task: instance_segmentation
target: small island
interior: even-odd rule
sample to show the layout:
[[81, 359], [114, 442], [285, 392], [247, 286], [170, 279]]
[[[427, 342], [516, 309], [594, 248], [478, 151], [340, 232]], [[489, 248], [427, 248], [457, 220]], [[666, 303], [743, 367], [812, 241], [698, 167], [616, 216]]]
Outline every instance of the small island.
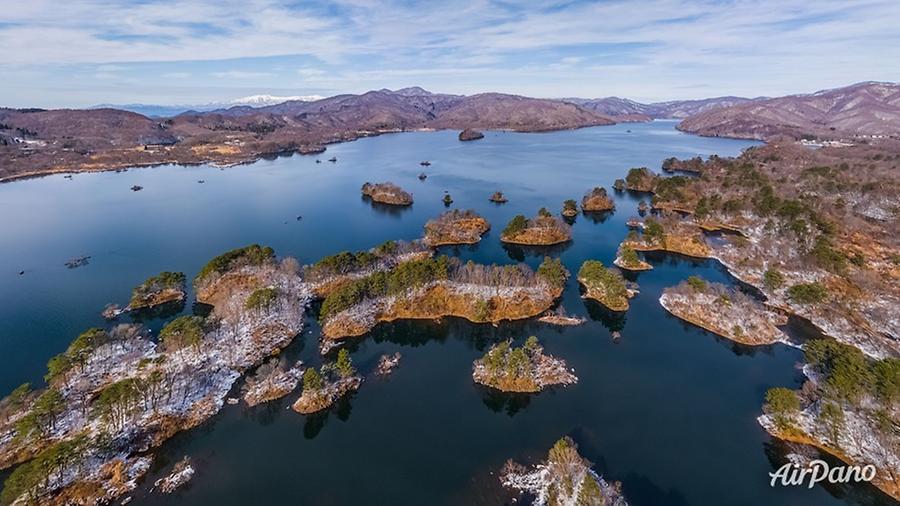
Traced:
[[475, 382], [505, 392], [538, 392], [550, 385], [566, 385], [576, 383], [578, 379], [567, 367], [566, 363], [562, 360], [545, 354], [536, 337], [531, 335], [521, 347], [511, 347], [509, 340], [493, 346], [482, 358], [475, 361], [472, 374]]
[[564, 217], [568, 218], [572, 218], [578, 215], [578, 205], [576, 201], [572, 199], [564, 200], [563, 207], [561, 213]]
[[613, 264], [622, 269], [632, 271], [641, 271], [653, 269], [653, 266], [640, 258], [635, 250], [627, 245], [621, 244], [617, 252], [617, 256], [614, 261]]
[[615, 205], [611, 198], [609, 197], [605, 188], [599, 187], [595, 187], [584, 195], [581, 204], [583, 212], [603, 212], [615, 210]]
[[539, 322], [561, 326], [575, 326], [584, 324], [587, 320], [583, 317], [577, 316], [572, 316], [568, 315], [563, 307], [560, 306], [554, 310], [549, 311], [537, 319]]
[[625, 281], [617, 271], [605, 267], [602, 262], [594, 260], [587, 260], [582, 265], [578, 273], [577, 279], [586, 289], [584, 297], [595, 300], [613, 311], [622, 312], [629, 308], [629, 299], [636, 293], [627, 287]]
[[295, 411], [302, 414], [310, 414], [326, 409], [339, 399], [348, 393], [357, 390], [362, 382], [362, 378], [358, 376], [350, 358], [349, 353], [346, 349], [340, 349], [335, 363], [323, 365], [319, 370], [308, 368], [303, 375], [303, 391], [301, 397], [291, 406]]
[[436, 319], [448, 316], [462, 317], [476, 323], [497, 323], [504, 320], [515, 320], [537, 316], [552, 307], [564, 288], [568, 273], [558, 259], [546, 258], [535, 272], [523, 264], [502, 266], [477, 264], [473, 262], [462, 263], [456, 258], [441, 256], [407, 261], [387, 271], [380, 271], [344, 284], [327, 295], [321, 306], [320, 315], [324, 345], [337, 339], [362, 335], [370, 331], [377, 323], [402, 319]]
[[160, 492], [168, 494], [173, 492], [192, 479], [195, 471], [191, 461], [189, 457], [185, 457], [176, 463], [169, 475], [154, 482], [154, 487], [158, 489]]
[[456, 209], [442, 213], [438, 218], [426, 222], [424, 242], [431, 247], [455, 244], [474, 244], [480, 241], [482, 236], [490, 229], [490, 225], [487, 221], [472, 210], [461, 211]]
[[[656, 183], [659, 177], [646, 167], [636, 167], [629, 170], [623, 182], [620, 186], [626, 190], [634, 192], [653, 193], [656, 185]], [[617, 180], [616, 184], [618, 185], [621, 180]], [[616, 189], [620, 189], [617, 185]]]
[[413, 203], [413, 199], [412, 195], [393, 183], [387, 182], [374, 184], [367, 182], [361, 187], [361, 192], [363, 196], [369, 198], [374, 202], [390, 205], [403, 206], [408, 206]]
[[593, 464], [579, 454], [577, 445], [570, 437], [564, 437], [555, 443], [549, 452], [546, 462], [534, 466], [530, 469], [511, 460], [507, 461], [500, 473], [500, 480], [503, 486], [537, 497], [535, 504], [550, 506], [582, 505], [587, 506], [627, 506], [628, 504], [622, 492], [622, 486], [620, 482], [609, 483], [591, 469]]
[[545, 207], [538, 211], [538, 217], [529, 220], [522, 215], [515, 216], [503, 231], [501, 235], [501, 242], [524, 245], [537, 245], [544, 246], [558, 244], [571, 240], [571, 227], [560, 219], [553, 216]]
[[491, 195], [489, 199], [490, 201], [495, 203], [502, 204], [508, 202], [508, 200], [501, 191], [496, 191]]
[[453, 202], [452, 196], [448, 193], [443, 196], [443, 197], [442, 201], [445, 206], [445, 207], [449, 207]]
[[709, 283], [698, 277], [692, 276], [675, 287], [666, 288], [659, 300], [661, 305], [674, 316], [721, 336], [746, 345], [764, 345], [779, 342], [787, 342], [787, 337], [778, 327], [787, 324], [788, 320], [785, 315], [767, 308], [763, 303], [744, 293], [717, 283]]
[[299, 383], [302, 373], [302, 362], [298, 361], [294, 366], [288, 368], [281, 358], [274, 357], [258, 368], [255, 374], [248, 376], [242, 390], [242, 396], [247, 405], [251, 407], [284, 397], [296, 389]]
[[477, 130], [471, 128], [467, 128], [460, 132], [458, 139], [461, 141], [469, 141], [481, 139], [485, 136], [483, 133]]

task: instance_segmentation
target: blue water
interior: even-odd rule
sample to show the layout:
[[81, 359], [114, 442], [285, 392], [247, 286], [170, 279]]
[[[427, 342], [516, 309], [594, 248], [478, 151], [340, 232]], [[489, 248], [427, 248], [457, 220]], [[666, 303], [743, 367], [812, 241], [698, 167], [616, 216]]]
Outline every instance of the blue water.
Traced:
[[[192, 456], [199, 471], [190, 485], [171, 496], [148, 495], [146, 483], [136, 494], [138, 504], [498, 504], [512, 500], [498, 485], [497, 472], [508, 458], [533, 463], [562, 435], [571, 435], [604, 476], [623, 482], [624, 492], [635, 505], [812, 504], [877, 503], [886, 499], [868, 487], [845, 490], [769, 488], [768, 476], [785, 453], [756, 423], [765, 390], [773, 386], [799, 387], [798, 351], [782, 346], [747, 349], [680, 322], [658, 306], [659, 291], [693, 274], [724, 283], [733, 283], [718, 263], [652, 254], [655, 269], [635, 276], [642, 290], [624, 316], [612, 315], [579, 297], [577, 283], [570, 281], [561, 304], [571, 313], [591, 318], [583, 327], [556, 328], [526, 321], [493, 327], [454, 320], [385, 324], [351, 346], [354, 361], [363, 372], [371, 371], [381, 353], [402, 352], [401, 365], [388, 380], [369, 378], [358, 392], [325, 414], [303, 417], [288, 409], [296, 394], [261, 407], [229, 406], [202, 427], [179, 435], [156, 451], [157, 461], [147, 481], [152, 482], [184, 455]], [[544, 255], [559, 256], [573, 274], [586, 258], [610, 262], [641, 197], [617, 194], [617, 212], [604, 217], [577, 216], [571, 243], [551, 249], [503, 247], [498, 234], [514, 214], [534, 215], [542, 205], [557, 213], [566, 198], [578, 199], [594, 185], [608, 187], [634, 165], [658, 169], [663, 158], [739, 154], [750, 142], [685, 135], [675, 130], [671, 121], [535, 134], [488, 132], [483, 140], [461, 144], [452, 132], [390, 134], [329, 147], [326, 155], [284, 157], [231, 168], [169, 166], [104, 173], [55, 176], [0, 185], [0, 358], [0, 392], [26, 381], [40, 383], [46, 361], [86, 327], [105, 324], [98, 314], [108, 302], [126, 303], [132, 286], [163, 270], [185, 271], [191, 277], [208, 259], [228, 249], [259, 242], [307, 263], [344, 249], [367, 249], [389, 239], [420, 238], [424, 222], [445, 210], [440, 198], [449, 191], [457, 209], [474, 208], [494, 225], [478, 246], [441, 249], [444, 253], [482, 262], [538, 264]], [[492, 342], [537, 334], [549, 353], [565, 358], [581, 378], [577, 385], [533, 395], [500, 395], [472, 383], [471, 364]], [[406, 209], [377, 208], [359, 196], [362, 183], [392, 180], [414, 194], [416, 204]], [[313, 364], [318, 362], [314, 313], [308, 328], [285, 353]], [[510, 203], [495, 206], [486, 199], [494, 190], [503, 190]], [[65, 260], [87, 254], [89, 265], [67, 270]], [[146, 324], [157, 330], [171, 314], [147, 318]]]

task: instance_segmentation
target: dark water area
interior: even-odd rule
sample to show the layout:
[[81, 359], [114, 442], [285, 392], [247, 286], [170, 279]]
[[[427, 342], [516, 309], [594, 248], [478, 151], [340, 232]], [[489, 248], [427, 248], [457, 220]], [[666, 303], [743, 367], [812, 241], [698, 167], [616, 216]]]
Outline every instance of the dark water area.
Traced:
[[[727, 284], [735, 283], [717, 262], [651, 253], [654, 270], [628, 276], [641, 286], [627, 313], [615, 314], [580, 298], [577, 282], [570, 280], [561, 303], [568, 313], [590, 319], [583, 327], [555, 327], [529, 321], [490, 326], [453, 319], [385, 324], [349, 345], [354, 362], [363, 373], [372, 373], [380, 355], [399, 351], [403, 356], [396, 371], [385, 380], [369, 374], [359, 391], [321, 415], [301, 416], [288, 409], [298, 393], [262, 406], [229, 405], [201, 427], [178, 435], [155, 451], [155, 466], [135, 496], [135, 504], [503, 504], [515, 497], [500, 488], [496, 474], [509, 457], [528, 464], [540, 459], [559, 437], [570, 434], [604, 477], [622, 481], [625, 494], [634, 505], [889, 504], [870, 486], [839, 490], [769, 487], [769, 477], [786, 451], [756, 424], [765, 391], [772, 386], [800, 386], [799, 351], [782, 345], [750, 348], [717, 337], [670, 316], [657, 302], [662, 290], [692, 275]], [[132, 286], [163, 270], [183, 271], [191, 278], [209, 258], [233, 248], [259, 242], [306, 264], [342, 250], [368, 249], [388, 239], [418, 239], [426, 221], [446, 210], [441, 200], [448, 191], [457, 209], [475, 209], [493, 225], [479, 245], [441, 248], [441, 253], [488, 263], [526, 262], [534, 268], [545, 255], [559, 256], [573, 274], [586, 258], [610, 263], [642, 196], [611, 192], [611, 183], [636, 165], [658, 170], [663, 158], [737, 154], [751, 142], [691, 136], [677, 132], [669, 121], [539, 134], [487, 132], [485, 139], [461, 144], [453, 131], [388, 135], [330, 146], [324, 155], [283, 157], [231, 168], [169, 166], [115, 173], [77, 174], [70, 180], [57, 176], [0, 185], [0, 358], [0, 391], [7, 392], [26, 380], [40, 385], [46, 362], [86, 327], [106, 325], [98, 314], [108, 302], [127, 303]], [[505, 395], [473, 384], [471, 365], [491, 344], [507, 338], [522, 340], [536, 334], [549, 353], [565, 359], [580, 378], [578, 384], [533, 395]], [[574, 220], [572, 242], [551, 249], [502, 246], [498, 233], [515, 214], [534, 215], [541, 206], [558, 213], [565, 199], [578, 199], [593, 186], [606, 186], [615, 197], [618, 210], [608, 215], [580, 215]], [[415, 195], [410, 208], [378, 207], [360, 197], [361, 184], [391, 180]], [[149, 492], [149, 486], [185, 454], [193, 458], [197, 472], [192, 482], [169, 497]], [[284, 353], [309, 364], [320, 363], [314, 312], [306, 329]], [[190, 303], [138, 318], [155, 331], [178, 313], [193, 311]], [[68, 270], [67, 259], [90, 255], [89, 265]], [[498, 189], [510, 200], [501, 206], [487, 200]]]

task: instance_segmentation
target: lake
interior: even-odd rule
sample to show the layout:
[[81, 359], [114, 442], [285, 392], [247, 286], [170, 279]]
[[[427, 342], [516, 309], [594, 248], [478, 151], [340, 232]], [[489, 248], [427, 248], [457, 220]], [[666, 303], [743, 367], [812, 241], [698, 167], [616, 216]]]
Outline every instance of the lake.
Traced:
[[[752, 348], [737, 345], [672, 318], [657, 302], [662, 290], [693, 274], [728, 284], [735, 283], [718, 263], [656, 253], [648, 257], [656, 269], [628, 277], [641, 285], [628, 313], [616, 316], [580, 298], [577, 282], [570, 280], [561, 303], [569, 313], [590, 318], [581, 327], [553, 327], [530, 321], [491, 326], [451, 319], [383, 325], [349, 345], [355, 365], [368, 377], [359, 391], [324, 414], [302, 417], [288, 408], [298, 394], [255, 408], [230, 404], [203, 426], [176, 436], [156, 451], [156, 464], [135, 496], [137, 504], [502, 504], [514, 497], [500, 488], [497, 473], [508, 457], [529, 464], [542, 457], [559, 437], [570, 434], [604, 477], [623, 482], [624, 493], [633, 505], [890, 504], [889, 499], [869, 486], [843, 489], [770, 488], [768, 474], [781, 464], [786, 450], [757, 425], [765, 391], [772, 386], [799, 387], [801, 351], [781, 345]], [[47, 360], [87, 327], [105, 325], [99, 314], [108, 302], [127, 303], [132, 287], [162, 270], [183, 271], [191, 278], [210, 258], [236, 247], [258, 242], [307, 264], [342, 250], [368, 249], [388, 239], [417, 239], [426, 221], [446, 210], [440, 199], [449, 191], [455, 208], [477, 210], [494, 226], [477, 246], [441, 248], [442, 253], [489, 263], [525, 262], [535, 268], [544, 255], [559, 256], [573, 275], [586, 258], [611, 263], [641, 197], [616, 193], [617, 212], [603, 217], [577, 216], [571, 244], [550, 248], [503, 247], [498, 234], [515, 214], [533, 215], [543, 206], [557, 214], [566, 198], [578, 199], [593, 186], [609, 187], [631, 167], [646, 166], [658, 171], [663, 158], [738, 154], [752, 142], [691, 136], [675, 131], [675, 122], [659, 121], [538, 134], [487, 132], [483, 140], [461, 143], [451, 131], [391, 134], [330, 146], [323, 155], [281, 157], [232, 168], [170, 166], [115, 172], [54, 176], [0, 185], [0, 357], [0, 391], [7, 392], [24, 381], [40, 384]], [[506, 339], [537, 335], [549, 353], [566, 360], [580, 378], [578, 384], [533, 395], [503, 395], [472, 383], [472, 364], [491, 344]], [[415, 205], [404, 209], [374, 206], [360, 197], [361, 184], [391, 180], [415, 195]], [[186, 454], [194, 460], [197, 473], [190, 485], [170, 496], [148, 494], [149, 485]], [[285, 353], [308, 364], [319, 364], [315, 313], [309, 314], [309, 325]], [[401, 365], [385, 380], [370, 375], [381, 353], [402, 352]], [[147, 316], [145, 324], [155, 331], [175, 314]], [[90, 255], [89, 265], [68, 270], [66, 260]], [[487, 199], [496, 190], [504, 191], [510, 202], [498, 206]]]

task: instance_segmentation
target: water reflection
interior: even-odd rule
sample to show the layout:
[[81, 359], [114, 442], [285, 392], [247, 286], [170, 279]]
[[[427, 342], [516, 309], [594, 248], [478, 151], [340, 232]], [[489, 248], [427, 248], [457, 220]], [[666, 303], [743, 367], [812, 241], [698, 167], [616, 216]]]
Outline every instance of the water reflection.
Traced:
[[607, 221], [616, 211], [605, 211], [593, 212], [583, 211], [581, 214], [595, 224], [601, 224]]
[[554, 245], [546, 246], [540, 246], [522, 245], [506, 243], [502, 243], [503, 248], [511, 259], [517, 262], [524, 262], [527, 257], [542, 258], [546, 256], [555, 257], [560, 255], [572, 246], [574, 242], [571, 240], [566, 242]]
[[617, 312], [609, 309], [603, 305], [592, 299], [583, 298], [585, 308], [591, 320], [599, 322], [612, 333], [621, 333], [625, 326], [627, 320], [626, 316], [627, 312]]
[[505, 392], [501, 391], [481, 385], [477, 385], [483, 402], [490, 410], [497, 413], [504, 412], [507, 416], [512, 417], [529, 406], [533, 394], [513, 392]]
[[405, 206], [386, 204], [380, 202], [376, 202], [366, 195], [362, 195], [361, 200], [370, 204], [371, 208], [379, 214], [395, 218], [399, 218], [402, 214], [411, 210], [412, 205]]
[[184, 299], [180, 301], [172, 301], [153, 307], [143, 308], [129, 312], [129, 318], [135, 323], [146, 323], [153, 320], [168, 319], [177, 315], [183, 311], [186, 304]]

